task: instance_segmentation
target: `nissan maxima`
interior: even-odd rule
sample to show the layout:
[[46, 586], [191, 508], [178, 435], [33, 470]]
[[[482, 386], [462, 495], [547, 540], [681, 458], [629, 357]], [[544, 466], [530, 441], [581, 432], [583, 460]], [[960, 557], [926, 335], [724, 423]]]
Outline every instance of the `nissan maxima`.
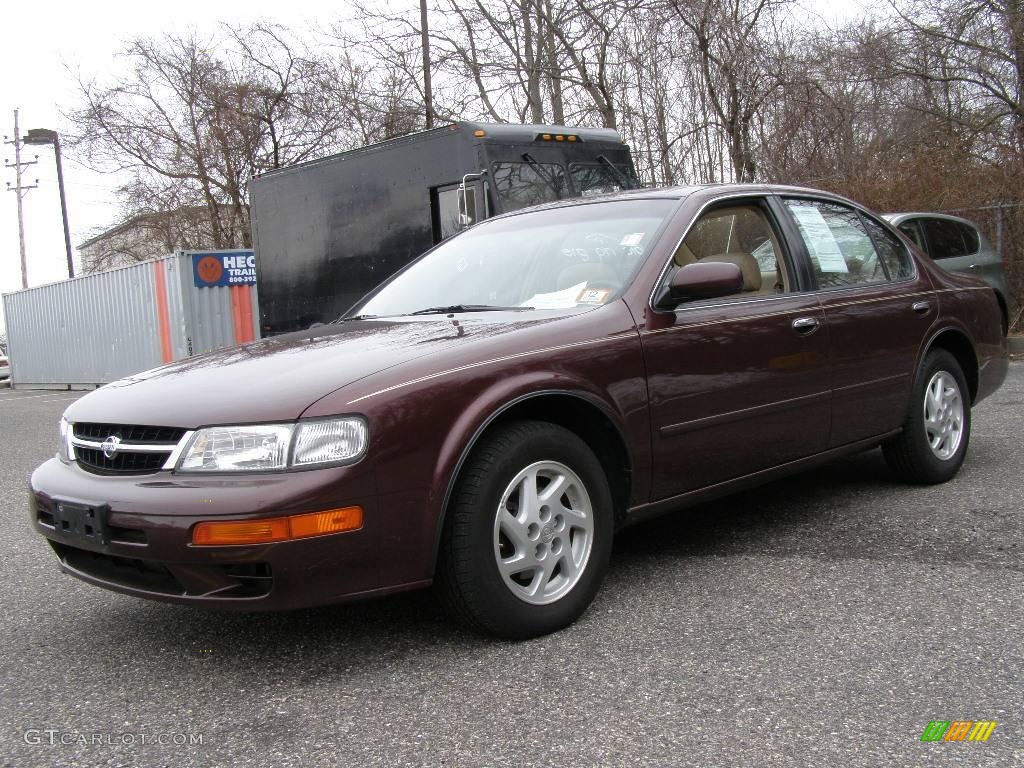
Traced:
[[1009, 363], [993, 289], [978, 280], [940, 270], [892, 226], [850, 200], [810, 189], [748, 185], [714, 185], [641, 191], [553, 204], [489, 219], [443, 242], [390, 278], [344, 317], [328, 325], [174, 363], [106, 385], [70, 405], [60, 422], [59, 453], [31, 476], [31, 519], [66, 573], [97, 586], [144, 598], [247, 611], [310, 606], [433, 586], [453, 616], [476, 631], [524, 639], [564, 628], [586, 611], [608, 570], [613, 537], [623, 526], [880, 445], [894, 474], [911, 483], [941, 483], [954, 477], [968, 453], [972, 408], [1002, 385]]

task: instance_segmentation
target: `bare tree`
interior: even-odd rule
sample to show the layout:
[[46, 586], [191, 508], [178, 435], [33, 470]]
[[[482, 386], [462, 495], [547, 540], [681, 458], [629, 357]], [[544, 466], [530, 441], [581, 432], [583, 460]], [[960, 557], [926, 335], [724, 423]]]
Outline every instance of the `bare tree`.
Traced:
[[331, 79], [331, 70], [279, 27], [260, 25], [244, 28], [226, 28], [214, 38], [168, 36], [132, 41], [123, 54], [132, 67], [128, 76], [110, 85], [81, 82], [82, 105], [69, 116], [80, 129], [72, 145], [79, 158], [96, 169], [129, 171], [132, 180], [122, 192], [125, 202], [137, 198], [140, 189], [152, 190], [156, 198], [170, 187], [181, 206], [204, 208], [207, 246], [224, 248], [250, 245], [248, 183], [253, 174], [318, 155], [338, 142], [340, 111], [335, 102], [322, 98], [322, 84]]

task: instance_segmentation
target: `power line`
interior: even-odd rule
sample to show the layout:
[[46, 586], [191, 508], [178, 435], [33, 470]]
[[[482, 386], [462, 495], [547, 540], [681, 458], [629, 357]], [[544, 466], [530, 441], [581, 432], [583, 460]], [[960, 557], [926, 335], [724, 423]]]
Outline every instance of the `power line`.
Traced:
[[6, 158], [4, 164], [6, 168], [15, 168], [16, 182], [14, 186], [7, 182], [7, 190], [16, 192], [19, 237], [22, 289], [27, 288], [27, 269], [23, 209], [23, 200], [27, 192], [38, 187], [38, 178], [34, 185], [27, 185], [22, 182], [23, 168], [37, 163], [39, 160], [21, 161], [21, 154], [22, 141], [20, 136], [18, 110], [14, 109], [14, 139], [4, 138], [4, 144], [13, 144], [15, 153], [15, 161], [12, 165]]

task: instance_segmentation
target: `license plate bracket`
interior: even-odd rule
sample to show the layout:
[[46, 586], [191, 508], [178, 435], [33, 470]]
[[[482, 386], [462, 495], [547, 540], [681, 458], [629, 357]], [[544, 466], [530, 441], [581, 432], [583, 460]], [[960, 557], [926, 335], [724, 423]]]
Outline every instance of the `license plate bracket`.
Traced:
[[57, 533], [104, 546], [110, 543], [110, 537], [108, 521], [109, 506], [105, 504], [101, 505], [94, 505], [56, 500], [53, 506], [54, 525]]

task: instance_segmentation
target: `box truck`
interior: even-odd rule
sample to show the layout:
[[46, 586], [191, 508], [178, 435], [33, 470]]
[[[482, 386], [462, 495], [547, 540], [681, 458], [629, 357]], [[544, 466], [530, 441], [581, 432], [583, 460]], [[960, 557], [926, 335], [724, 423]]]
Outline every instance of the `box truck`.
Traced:
[[252, 223], [262, 336], [302, 329], [338, 318], [377, 285], [442, 240], [487, 217], [562, 198], [599, 194], [638, 186], [629, 148], [615, 130], [548, 126], [459, 122], [262, 174], [253, 180], [251, 189]]

